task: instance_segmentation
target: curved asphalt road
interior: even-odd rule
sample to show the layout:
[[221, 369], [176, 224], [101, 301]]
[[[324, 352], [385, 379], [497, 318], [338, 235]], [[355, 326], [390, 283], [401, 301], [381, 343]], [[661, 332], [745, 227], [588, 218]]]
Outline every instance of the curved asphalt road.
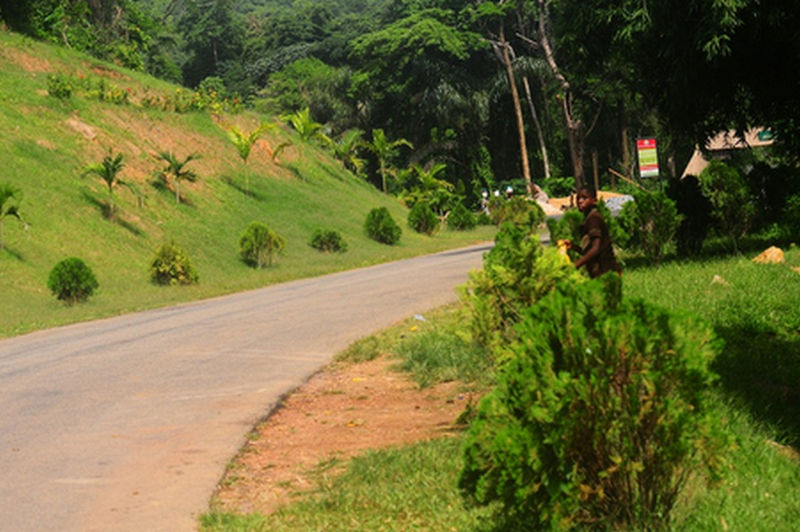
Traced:
[[353, 341], [411, 315], [457, 299], [454, 288], [465, 281], [468, 270], [480, 267], [482, 254], [490, 246], [482, 245], [267, 288], [186, 305], [49, 330], [0, 341], [0, 531], [192, 531], [228, 461], [238, 450], [247, 431], [276, 405], [282, 395], [297, 386]]

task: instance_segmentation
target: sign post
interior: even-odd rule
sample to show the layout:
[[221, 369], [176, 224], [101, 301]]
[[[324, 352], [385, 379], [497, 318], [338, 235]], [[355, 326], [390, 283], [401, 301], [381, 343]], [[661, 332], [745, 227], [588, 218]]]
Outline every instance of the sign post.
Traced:
[[637, 140], [637, 148], [639, 164], [640, 178], [658, 177], [659, 175], [657, 151], [655, 138], [645, 138]]

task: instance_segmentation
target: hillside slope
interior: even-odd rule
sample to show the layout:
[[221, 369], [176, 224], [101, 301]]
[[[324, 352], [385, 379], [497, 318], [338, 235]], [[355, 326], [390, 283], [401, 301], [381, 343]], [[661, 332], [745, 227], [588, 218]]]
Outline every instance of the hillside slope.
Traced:
[[[29, 228], [6, 218], [3, 229], [4, 249], [0, 250], [0, 338], [39, 328], [197, 299], [454, 247], [491, 238], [488, 227], [469, 233], [444, 231], [434, 237], [418, 235], [406, 227], [406, 208], [346, 171], [320, 147], [304, 143], [291, 130], [280, 126], [259, 140], [245, 166], [225, 132], [234, 125], [248, 132], [269, 118], [246, 112], [231, 114], [209, 111], [177, 112], [165, 102], [194, 97], [183, 88], [0, 30], [0, 183], [9, 183], [22, 191], [21, 209]], [[69, 307], [56, 300], [46, 287], [47, 274], [57, 261], [70, 256], [82, 257], [94, 271], [101, 288], [87, 303]], [[259, 219], [287, 239], [286, 251], [272, 268], [257, 271], [245, 265], [238, 257], [238, 239], [247, 223]], [[159, 287], [149, 282], [148, 267], [157, 246], [172, 239], [186, 250], [201, 278], [198, 285], [185, 287]], [[108, 151], [124, 154], [126, 165], [119, 177], [137, 186], [139, 197], [123, 187], [115, 190], [117, 213], [112, 220], [106, 216], [108, 192], [100, 178], [82, 175], [87, 164], [99, 163]], [[153, 174], [165, 166], [157, 154], [167, 149], [181, 159], [195, 152], [202, 157], [187, 166], [200, 176], [196, 183], [181, 183], [180, 191], [186, 200], [177, 205], [174, 191], [153, 185]], [[367, 211], [376, 206], [386, 206], [404, 230], [400, 245], [389, 247], [367, 239], [362, 228]], [[350, 247], [344, 254], [322, 254], [307, 245], [313, 230], [320, 228], [340, 231]], [[69, 98], [59, 99], [48, 93], [48, 78], [56, 73], [80, 87]], [[293, 143], [273, 160], [270, 152], [286, 141]], [[125, 99], [127, 103], [113, 104], [108, 99]], [[107, 95], [102, 102], [100, 87]]]

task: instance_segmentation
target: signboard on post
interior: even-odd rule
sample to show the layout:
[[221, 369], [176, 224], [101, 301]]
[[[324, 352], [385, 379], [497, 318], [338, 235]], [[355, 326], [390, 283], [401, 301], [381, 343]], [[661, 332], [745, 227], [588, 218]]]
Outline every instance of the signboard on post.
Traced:
[[656, 144], [656, 139], [652, 138], [637, 139], [637, 148], [639, 164], [640, 176], [642, 178], [659, 176], [658, 162]]

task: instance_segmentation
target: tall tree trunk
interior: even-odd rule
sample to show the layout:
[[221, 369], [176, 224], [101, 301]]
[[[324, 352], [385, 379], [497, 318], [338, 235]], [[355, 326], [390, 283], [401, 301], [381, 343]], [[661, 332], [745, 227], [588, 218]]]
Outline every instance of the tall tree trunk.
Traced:
[[530, 197], [534, 192], [531, 177], [524, 128], [524, 123], [519, 95], [517, 89], [509, 49], [510, 47], [505, 38], [504, 25], [501, 21], [499, 38], [500, 42], [501, 54], [508, 78], [515, 112], [520, 145], [520, 149], [523, 175], [526, 185], [527, 193]]
[[627, 120], [625, 114], [625, 108], [624, 103], [621, 99], [617, 105], [620, 128], [620, 139], [622, 155], [622, 160], [623, 172], [630, 176], [632, 175], [632, 159], [629, 141]]
[[574, 177], [578, 187], [585, 186], [585, 173], [583, 161], [584, 145], [583, 124], [581, 120], [574, 117], [572, 105], [572, 93], [570, 84], [561, 72], [556, 62], [549, 40], [546, 21], [547, 17], [547, 11], [546, 0], [537, 0], [539, 8], [539, 43], [554, 77], [559, 81], [563, 94], [559, 97], [567, 131], [567, 136]]

